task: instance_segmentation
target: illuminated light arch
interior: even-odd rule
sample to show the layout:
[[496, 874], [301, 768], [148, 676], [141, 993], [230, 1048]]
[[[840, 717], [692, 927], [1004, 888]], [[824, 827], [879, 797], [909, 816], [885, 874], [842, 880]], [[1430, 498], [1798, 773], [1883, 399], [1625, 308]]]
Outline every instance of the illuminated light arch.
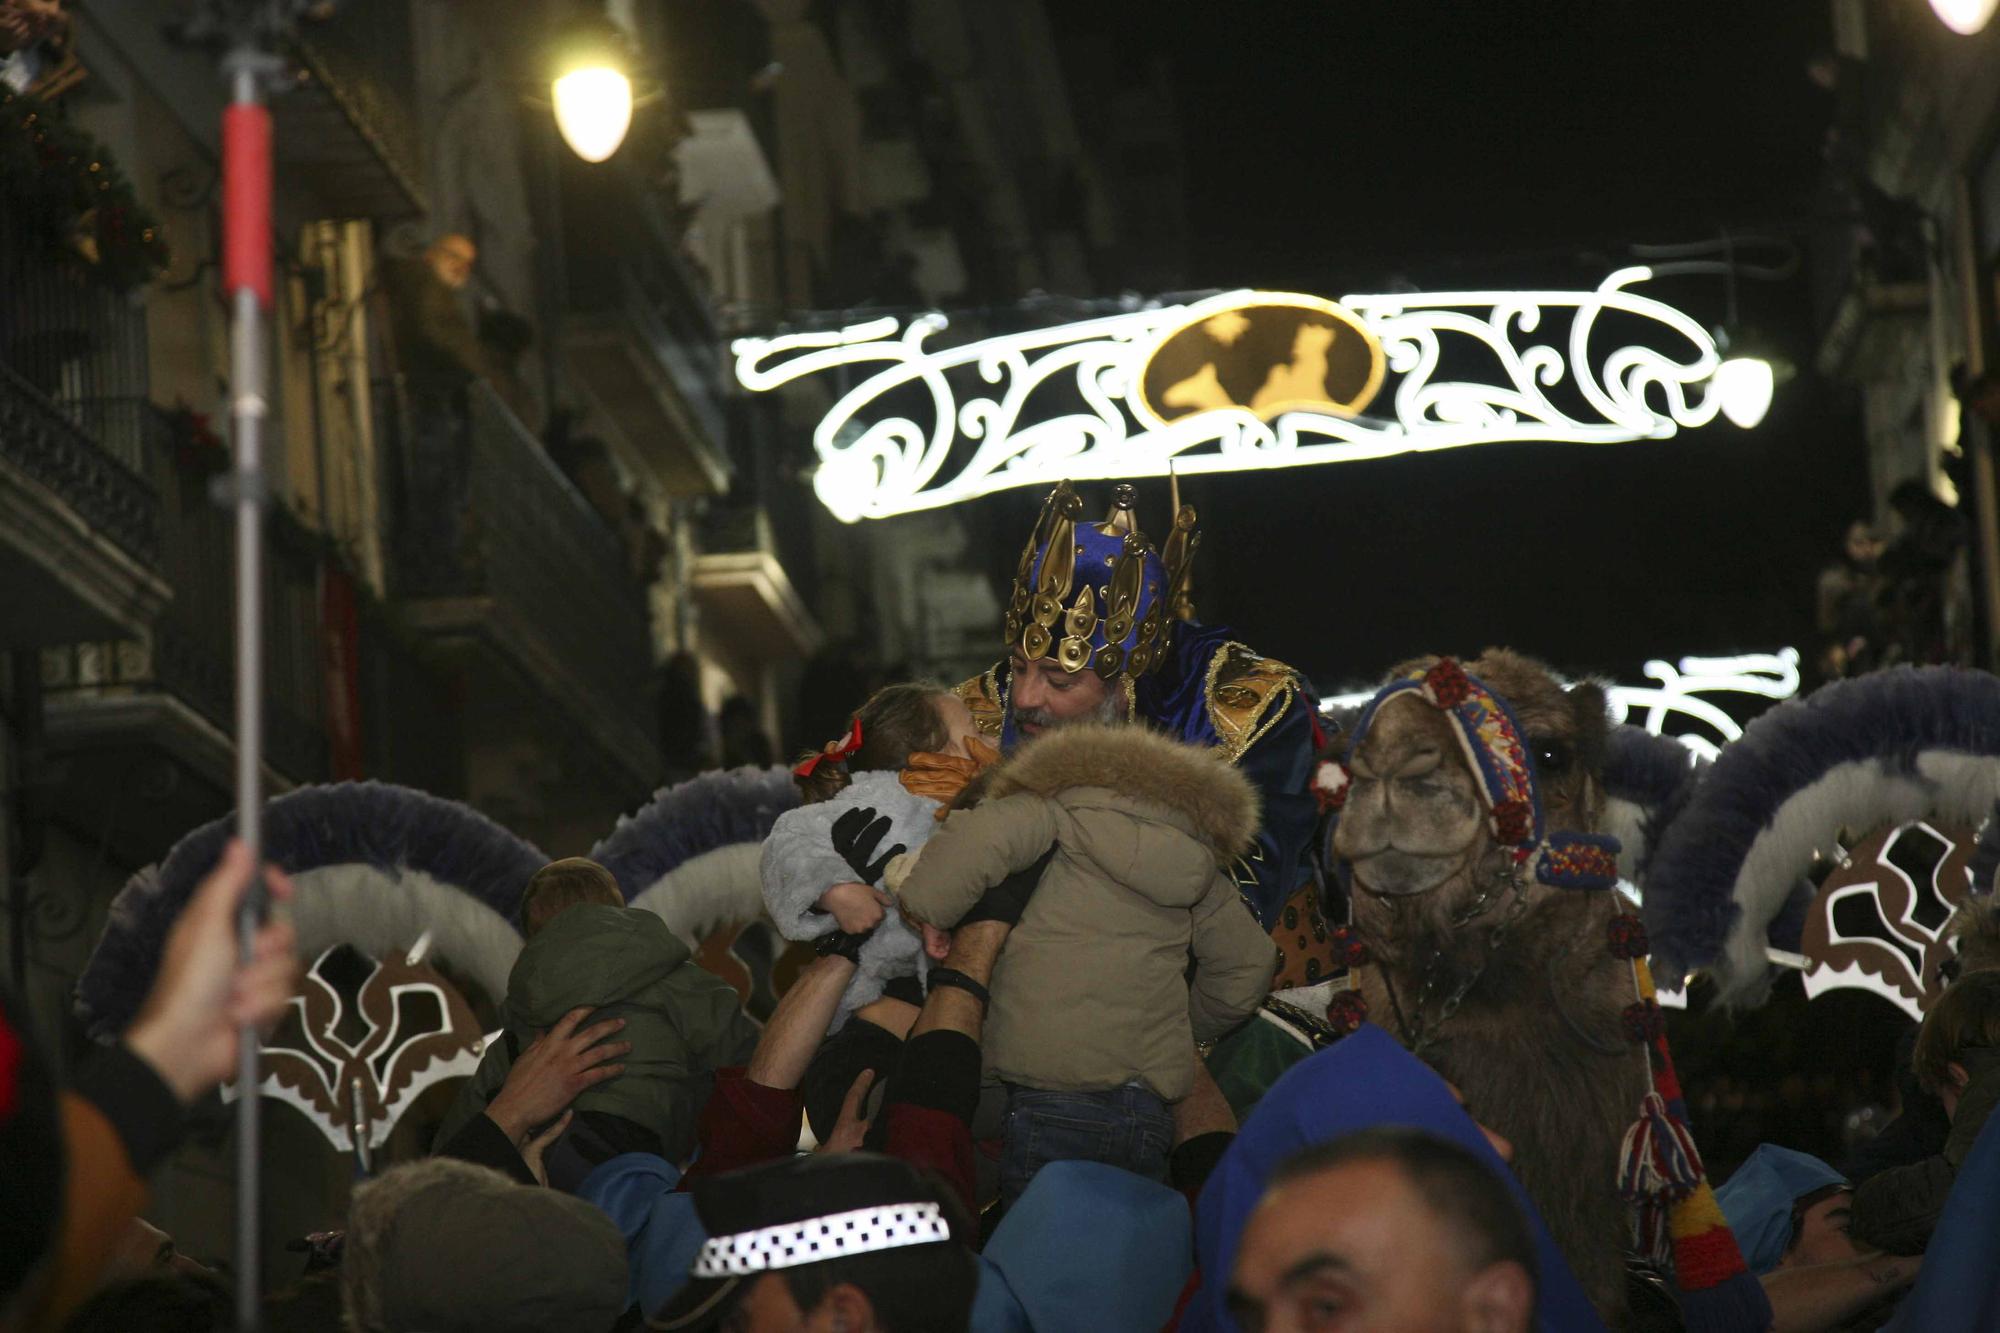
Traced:
[[[1510, 441], [1612, 444], [1665, 437], [1715, 421], [1723, 405], [1713, 380], [1722, 360], [1712, 336], [1682, 311], [1629, 289], [1651, 277], [1648, 267], [1627, 267], [1584, 291], [1409, 293], [1349, 296], [1336, 303], [1298, 294], [1240, 291], [1189, 304], [1154, 307], [940, 348], [929, 345], [950, 323], [943, 314], [880, 318], [838, 330], [741, 339], [733, 344], [737, 381], [751, 391], [767, 391], [818, 373], [861, 374], [815, 427], [816, 492], [837, 518], [849, 522], [941, 507], [1011, 487], [1089, 480], [1291, 467]], [[1380, 353], [1382, 370], [1363, 394], [1323, 402], [1283, 401], [1269, 421], [1247, 407], [1219, 407], [1165, 422], [1144, 404], [1144, 369], [1156, 351], [1177, 333], [1223, 314], [1276, 306], [1329, 311], [1360, 329]], [[1651, 322], [1673, 353], [1639, 343], [1594, 352], [1593, 336], [1607, 311]], [[1449, 348], [1477, 350], [1496, 372], [1482, 380], [1439, 378]], [[869, 413], [892, 395], [929, 401], [918, 417]], [[1393, 417], [1358, 415], [1393, 374]], [[1560, 385], [1582, 404], [1565, 408], [1550, 396]], [[1548, 315], [1568, 328], [1536, 338]], [[1038, 416], [1050, 395], [1063, 400]]]

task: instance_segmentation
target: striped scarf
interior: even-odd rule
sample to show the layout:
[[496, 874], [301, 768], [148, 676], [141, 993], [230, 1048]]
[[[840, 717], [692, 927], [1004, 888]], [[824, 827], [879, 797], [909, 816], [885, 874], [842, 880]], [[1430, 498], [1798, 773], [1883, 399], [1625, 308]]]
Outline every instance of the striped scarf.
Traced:
[[1631, 959], [1639, 1001], [1627, 1010], [1627, 1035], [1640, 1043], [1648, 1061], [1651, 1086], [1642, 1098], [1638, 1117], [1625, 1136], [1620, 1159], [1619, 1188], [1634, 1210], [1636, 1239], [1642, 1252], [1674, 1273], [1685, 1327], [1692, 1333], [1744, 1333], [1769, 1327], [1771, 1310], [1760, 1281], [1750, 1273], [1709, 1183], [1692, 1135], [1686, 1105], [1675, 1071], [1652, 978], [1644, 958]]

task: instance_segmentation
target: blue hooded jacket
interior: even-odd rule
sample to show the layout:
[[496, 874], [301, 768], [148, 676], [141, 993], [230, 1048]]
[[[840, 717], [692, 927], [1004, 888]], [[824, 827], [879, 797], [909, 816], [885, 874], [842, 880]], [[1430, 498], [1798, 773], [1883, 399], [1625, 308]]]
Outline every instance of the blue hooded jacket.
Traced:
[[1203, 1282], [1179, 1326], [1187, 1333], [1228, 1333], [1237, 1327], [1224, 1304], [1241, 1234], [1275, 1167], [1298, 1151], [1367, 1128], [1400, 1125], [1426, 1131], [1466, 1149], [1507, 1182], [1528, 1221], [1536, 1249], [1538, 1269], [1537, 1327], [1547, 1333], [1572, 1333], [1604, 1327], [1520, 1185], [1442, 1079], [1377, 1026], [1365, 1024], [1336, 1045], [1293, 1066], [1265, 1094], [1203, 1188], [1196, 1211], [1196, 1255]]
[[1762, 1143], [1716, 1192], [1716, 1197], [1738, 1242], [1750, 1272], [1761, 1276], [1775, 1270], [1792, 1242], [1792, 1211], [1797, 1200], [1828, 1185], [1849, 1187], [1846, 1178], [1819, 1158], [1774, 1144]]

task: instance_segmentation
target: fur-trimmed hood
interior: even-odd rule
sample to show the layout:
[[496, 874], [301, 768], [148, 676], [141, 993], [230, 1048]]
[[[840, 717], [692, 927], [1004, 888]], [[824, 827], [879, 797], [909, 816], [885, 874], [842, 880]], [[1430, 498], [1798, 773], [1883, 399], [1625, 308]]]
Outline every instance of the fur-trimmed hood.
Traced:
[[1058, 728], [1025, 744], [992, 772], [985, 794], [990, 799], [1021, 792], [1047, 797], [1078, 787], [1102, 788], [1161, 807], [1184, 818], [1193, 834], [1213, 849], [1219, 861], [1228, 861], [1250, 846], [1260, 825], [1260, 804], [1256, 788], [1214, 750], [1178, 742], [1140, 725], [1077, 724]]

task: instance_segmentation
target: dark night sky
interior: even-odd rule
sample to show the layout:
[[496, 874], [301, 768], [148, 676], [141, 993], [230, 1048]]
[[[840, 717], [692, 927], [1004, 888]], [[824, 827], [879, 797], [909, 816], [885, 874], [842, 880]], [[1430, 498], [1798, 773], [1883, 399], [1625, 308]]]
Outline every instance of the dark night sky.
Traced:
[[[1821, 3], [1620, 2], [1472, 4], [1134, 0], [1050, 0], [1060, 42], [1099, 46], [1108, 31], [1132, 66], [1163, 57], [1173, 72], [1188, 170], [1188, 288], [1261, 286], [1337, 295], [1403, 279], [1420, 287], [1593, 286], [1631, 242], [1684, 242], [1769, 224], [1801, 230], [1812, 203], [1831, 98], [1807, 79], [1806, 63], [1827, 41]], [[1253, 644], [1325, 682], [1371, 678], [1401, 656], [1505, 642], [1574, 671], [1603, 670], [1631, 680], [1645, 657], [1807, 644], [1813, 574], [1869, 495], [1855, 398], [1806, 372], [1782, 388], [1770, 418], [1749, 434], [1723, 423], [1661, 443], [1609, 446], [1498, 445], [1387, 460], [1197, 479], [1185, 488], [1207, 532], [1196, 585], [1203, 619], [1234, 623]], [[1804, 277], [1780, 286], [1745, 285], [1743, 312], [1809, 364], [1812, 338]], [[1706, 323], [1723, 317], [1723, 283], [1684, 278], [1669, 296]], [[1020, 491], [979, 502], [1003, 533], [1024, 532], [1040, 495]], [[1164, 528], [1165, 482], [1145, 485], [1147, 527]]]

